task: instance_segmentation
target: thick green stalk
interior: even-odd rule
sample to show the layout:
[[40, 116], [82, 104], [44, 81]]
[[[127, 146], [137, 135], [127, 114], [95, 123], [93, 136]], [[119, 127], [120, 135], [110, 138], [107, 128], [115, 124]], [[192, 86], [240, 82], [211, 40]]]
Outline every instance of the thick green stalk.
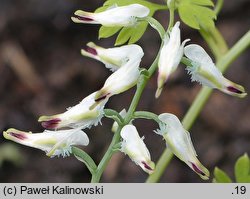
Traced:
[[[189, 129], [190, 129], [193, 123], [196, 119], [198, 115], [207, 101], [212, 91], [210, 88], [207, 88], [203, 87], [192, 104], [182, 121], [184, 128]], [[229, 52], [222, 57], [221, 58], [217, 63], [217, 67], [223, 72], [227, 69], [230, 64], [245, 50], [249, 47], [250, 43], [250, 31], [248, 31], [229, 51]], [[151, 183], [159, 181], [159, 180], [169, 163], [173, 156], [169, 149], [165, 149], [158, 162], [157, 161], [155, 172], [149, 176], [146, 182]]]

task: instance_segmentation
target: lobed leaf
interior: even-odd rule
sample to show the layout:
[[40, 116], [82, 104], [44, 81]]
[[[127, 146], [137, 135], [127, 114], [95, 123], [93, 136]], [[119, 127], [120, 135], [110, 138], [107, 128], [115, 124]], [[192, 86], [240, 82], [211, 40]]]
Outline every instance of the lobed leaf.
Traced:
[[228, 175], [222, 170], [217, 167], [214, 169], [214, 182], [219, 183], [232, 183], [232, 181]]
[[245, 154], [242, 156], [236, 161], [235, 166], [235, 177], [237, 182], [240, 183], [249, 183], [250, 181], [250, 162], [249, 158], [247, 154]]
[[205, 29], [208, 29], [214, 27], [214, 21], [216, 18], [216, 13], [210, 8], [206, 6], [213, 6], [213, 2], [210, 0], [181, 0], [178, 5], [178, 12], [181, 19], [184, 23], [191, 27], [195, 29], [200, 29], [201, 27]]

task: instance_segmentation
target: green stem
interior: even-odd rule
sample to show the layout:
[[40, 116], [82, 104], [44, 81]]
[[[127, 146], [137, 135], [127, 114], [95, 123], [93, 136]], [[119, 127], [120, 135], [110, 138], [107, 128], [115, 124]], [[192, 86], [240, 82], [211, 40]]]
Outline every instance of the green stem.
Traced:
[[224, 0], [217, 0], [216, 5], [214, 10], [216, 14], [217, 17], [218, 15], [221, 10], [223, 6]]
[[149, 25], [156, 30], [157, 30], [157, 31], [159, 34], [161, 38], [163, 38], [165, 34], [165, 31], [163, 27], [157, 20], [152, 17], [145, 17], [145, 20], [148, 21]]
[[114, 150], [114, 145], [115, 147], [118, 143], [120, 139], [120, 132], [122, 128], [122, 126], [119, 126], [118, 129], [114, 135], [110, 144], [107, 150], [99, 164], [97, 168], [95, 173], [93, 174], [92, 175], [91, 183], [98, 183], [100, 180], [102, 174], [107, 165], [113, 154], [114, 152], [115, 154], [116, 150]]
[[[118, 129], [113, 137], [111, 142], [108, 148], [98, 166], [95, 173], [92, 176], [91, 183], [95, 183], [99, 182], [102, 174], [109, 162], [113, 154], [116, 150], [114, 150], [114, 148], [118, 143], [120, 139], [120, 135], [121, 129], [133, 119], [134, 113], [138, 104], [143, 91], [149, 79], [153, 74], [157, 67], [160, 51], [159, 51], [154, 61], [148, 70], [142, 70], [137, 84], [137, 88], [127, 113], [125, 117], [122, 121], [122, 125], [119, 125]], [[156, 24], [154, 20], [152, 20], [151, 23], [155, 23], [155, 27], [158, 27], [157, 31], [158, 31], [160, 35], [161, 30], [162, 32], [161, 28], [157, 22]], [[162, 47], [163, 43], [163, 41], [161, 45]]]
[[[207, 101], [212, 91], [210, 88], [203, 87], [192, 104], [182, 121], [184, 128], [189, 129], [190, 129], [193, 123]], [[221, 58], [217, 63], [217, 67], [222, 70], [223, 73], [233, 61], [245, 50], [249, 47], [250, 43], [250, 32], [248, 31], [230, 50], [227, 54], [222, 57]], [[159, 180], [169, 163], [173, 156], [169, 149], [165, 149], [158, 162], [157, 161], [155, 172], [149, 176], [146, 182], [150, 183], [159, 181]]]
[[78, 160], [84, 163], [87, 167], [92, 175], [94, 174], [97, 168], [97, 167], [93, 159], [84, 151], [78, 148], [73, 146], [72, 148], [72, 152]]
[[250, 46], [250, 31], [249, 31], [231, 48], [232, 49], [218, 61], [217, 67], [223, 72], [226, 70], [228, 65], [230, 64]]
[[134, 116], [132, 117], [136, 118], [140, 118], [152, 120], [156, 121], [157, 123], [161, 123], [161, 122], [158, 117], [159, 116], [154, 113], [146, 111], [136, 111], [135, 113], [134, 111]]
[[105, 117], [111, 118], [112, 119], [118, 123], [118, 125], [121, 125], [123, 121], [123, 119], [121, 115], [116, 111], [112, 109], [104, 109], [104, 113]]
[[[217, 61], [228, 49], [227, 46], [223, 38], [216, 28], [210, 29], [209, 31], [205, 31], [207, 30], [201, 28], [199, 32], [206, 42], [211, 50]], [[212, 36], [213, 34], [217, 36]], [[217, 39], [214, 38], [216, 37]]]
[[175, 4], [175, 0], [172, 0], [169, 4], [167, 0], [166, 3], [168, 4], [169, 10], [169, 24], [167, 30], [168, 33], [170, 30], [174, 25], [174, 18]]

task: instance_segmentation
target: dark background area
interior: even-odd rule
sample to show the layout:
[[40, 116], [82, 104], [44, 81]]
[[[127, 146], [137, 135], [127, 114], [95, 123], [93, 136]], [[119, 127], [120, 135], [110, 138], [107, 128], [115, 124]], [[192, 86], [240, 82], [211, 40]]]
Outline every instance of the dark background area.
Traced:
[[[66, 108], [77, 104], [81, 99], [100, 88], [110, 73], [100, 62], [80, 56], [80, 50], [87, 42], [92, 41], [103, 47], [110, 47], [114, 44], [115, 38], [98, 40], [98, 33], [99, 25], [82, 25], [71, 22], [70, 17], [76, 9], [92, 11], [101, 5], [104, 1], [64, 0], [17, 0], [0, 0], [0, 132], [12, 127], [26, 131], [40, 132], [44, 130], [37, 121], [39, 115], [48, 115], [64, 112]], [[208, 102], [190, 131], [192, 139], [200, 160], [211, 172], [217, 165], [233, 176], [233, 165], [237, 158], [245, 152], [250, 153], [250, 101], [249, 96], [243, 99], [234, 98], [215, 90]], [[41, 151], [6, 141], [1, 134], [0, 141], [0, 182], [89, 182], [90, 178], [89, 172], [84, 165], [73, 157], [50, 159]], [[178, 70], [172, 75], [159, 99], [155, 100], [154, 95], [156, 88], [156, 75], [151, 79], [144, 92], [138, 110], [148, 110], [156, 113], [171, 112], [182, 118], [200, 89], [199, 85], [191, 82], [183, 66], [179, 66]], [[250, 0], [226, 0], [216, 24], [231, 47], [249, 28], [250, 22]], [[126, 156], [118, 152], [112, 159], [102, 178], [102, 182], [144, 182], [147, 175]], [[101, 159], [111, 140], [112, 134], [110, 130], [113, 121], [103, 118], [102, 125], [86, 131], [90, 138], [90, 145], [84, 148], [98, 163]], [[152, 131], [158, 127], [153, 121], [138, 120], [134, 123], [137, 127], [141, 136], [145, 135], [145, 141], [151, 153], [152, 160], [156, 162], [165, 147], [164, 141]], [[182, 162], [175, 157], [162, 177], [161, 182], [204, 182]], [[250, 70], [249, 51], [247, 51], [234, 62], [226, 73], [226, 77], [244, 86], [248, 94], [250, 89]], [[157, 52], [160, 44], [159, 36], [149, 27], [147, 32], [138, 43], [143, 47], [145, 53], [141, 66], [149, 66]], [[112, 97], [107, 106], [118, 111], [128, 107], [134, 92], [134, 88], [125, 93]], [[189, 37], [193, 43], [197, 43], [207, 48], [200, 35], [195, 31], [181, 23], [182, 35], [182, 40]], [[168, 22], [168, 14], [160, 12], [155, 16], [166, 27]]]

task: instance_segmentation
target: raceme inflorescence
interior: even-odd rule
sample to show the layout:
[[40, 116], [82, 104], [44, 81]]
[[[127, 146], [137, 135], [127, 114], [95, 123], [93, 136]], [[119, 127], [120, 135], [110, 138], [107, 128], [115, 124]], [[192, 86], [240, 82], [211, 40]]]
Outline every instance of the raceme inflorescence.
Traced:
[[[129, 40], [130, 44], [117, 47], [106, 48], [99, 46], [93, 42], [86, 43], [86, 48], [81, 50], [81, 55], [100, 61], [111, 73], [104, 83], [101, 89], [89, 94], [78, 104], [61, 113], [50, 116], [41, 116], [38, 120], [46, 130], [40, 133], [25, 132], [11, 128], [3, 133], [5, 138], [24, 145], [45, 151], [47, 156], [51, 157], [58, 156], [68, 156], [73, 153], [77, 159], [85, 163], [92, 175], [92, 182], [99, 182], [102, 173], [114, 153], [121, 152], [125, 154], [144, 171], [150, 175], [154, 173], [157, 168], [151, 158], [150, 151], [144, 142], [145, 138], [140, 136], [138, 131], [133, 122], [137, 118], [153, 119], [160, 127], [153, 132], [160, 140], [165, 139], [167, 148], [177, 157], [187, 165], [204, 180], [209, 179], [209, 171], [197, 158], [197, 154], [193, 145], [190, 134], [175, 115], [170, 113], [163, 113], [159, 115], [146, 111], [135, 111], [146, 83], [158, 69], [158, 77], [155, 83], [156, 92], [151, 94], [158, 98], [164, 91], [164, 87], [171, 74], [175, 72], [180, 63], [185, 64], [187, 73], [191, 76], [191, 80], [198, 82], [203, 86], [217, 89], [227, 94], [242, 98], [247, 95], [243, 87], [225, 78], [205, 50], [197, 44], [190, 44], [190, 39], [181, 40], [181, 28], [182, 24], [179, 20], [175, 22], [173, 13], [178, 9], [182, 20], [192, 27], [192, 21], [187, 21], [182, 13], [184, 0], [175, 1], [171, 0], [166, 1], [166, 5], [157, 5], [143, 0], [125, 1], [107, 0], [102, 8], [93, 13], [77, 10], [71, 18], [73, 22], [81, 24], [98, 24], [102, 25], [100, 32], [107, 37], [121, 30], [120, 35], [128, 30], [132, 31], [142, 25], [144, 26], [148, 24], [158, 31], [162, 41], [158, 54], [150, 67], [146, 68], [139, 67], [144, 54], [142, 47]], [[109, 148], [98, 166], [87, 153], [73, 146], [86, 146], [90, 143], [88, 137], [84, 130], [99, 125], [103, 116], [115, 120], [112, 129], [114, 133], [113, 138]], [[113, 109], [104, 109], [110, 98], [128, 90], [137, 85], [136, 92], [129, 108], [119, 113]], [[170, 13], [169, 25], [166, 30], [158, 21], [151, 17], [154, 11], [168, 9]], [[200, 0], [198, 5], [211, 13], [213, 11], [206, 6], [211, 6], [210, 1]], [[200, 26], [208, 25], [201, 21]], [[198, 26], [193, 21], [193, 26]], [[214, 20], [213, 14], [210, 20]]]

